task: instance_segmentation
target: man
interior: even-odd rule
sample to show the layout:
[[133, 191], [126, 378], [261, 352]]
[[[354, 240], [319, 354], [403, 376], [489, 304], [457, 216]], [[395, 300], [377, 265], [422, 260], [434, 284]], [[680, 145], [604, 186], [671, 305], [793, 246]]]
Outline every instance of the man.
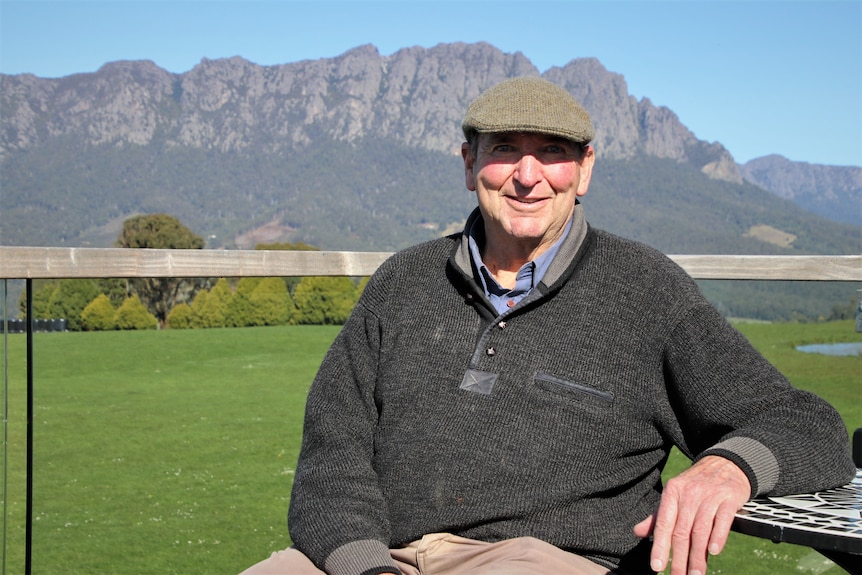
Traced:
[[[722, 551], [735, 511], [751, 496], [816, 490], [846, 483], [853, 477], [847, 433], [837, 413], [822, 400], [791, 387], [702, 297], [693, 281], [666, 257], [647, 247], [589, 227], [578, 199], [587, 193], [595, 158], [590, 117], [566, 91], [539, 78], [516, 78], [492, 87], [469, 106], [462, 126], [467, 140], [462, 148], [467, 188], [476, 193], [479, 207], [468, 219], [463, 233], [400, 251], [380, 267], [323, 362], [308, 396], [303, 443], [288, 517], [294, 546], [249, 569], [247, 573], [366, 575], [382, 573], [427, 574], [646, 573], [666, 569], [673, 551], [671, 574], [704, 574], [708, 555]], [[660, 473], [673, 444], [696, 462], [662, 489]]]

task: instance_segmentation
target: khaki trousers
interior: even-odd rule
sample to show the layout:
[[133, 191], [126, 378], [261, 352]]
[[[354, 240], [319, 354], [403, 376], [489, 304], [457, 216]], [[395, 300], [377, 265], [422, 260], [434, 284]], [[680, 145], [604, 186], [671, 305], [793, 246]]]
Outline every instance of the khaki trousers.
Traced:
[[[492, 543], [473, 540], [446, 533], [429, 534], [403, 548], [390, 550], [391, 556], [404, 575], [611, 575], [611, 571], [587, 559], [560, 549], [546, 542], [530, 537], [524, 537]], [[292, 547], [275, 553], [269, 558], [244, 571], [241, 575], [323, 575], [322, 571], [318, 570], [302, 553]]]

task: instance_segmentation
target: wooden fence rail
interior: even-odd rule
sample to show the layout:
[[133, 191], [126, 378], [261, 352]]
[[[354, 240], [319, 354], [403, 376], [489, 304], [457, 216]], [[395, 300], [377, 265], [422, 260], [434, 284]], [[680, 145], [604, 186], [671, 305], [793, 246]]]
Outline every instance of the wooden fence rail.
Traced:
[[[29, 247], [0, 247], [0, 279], [105, 278], [130, 277], [249, 277], [282, 276], [349, 276], [354, 277], [371, 275], [391, 253], [375, 252], [152, 249]], [[673, 259], [695, 279], [838, 281], [862, 282], [862, 255], [763, 256], [749, 255], [671, 255]]]

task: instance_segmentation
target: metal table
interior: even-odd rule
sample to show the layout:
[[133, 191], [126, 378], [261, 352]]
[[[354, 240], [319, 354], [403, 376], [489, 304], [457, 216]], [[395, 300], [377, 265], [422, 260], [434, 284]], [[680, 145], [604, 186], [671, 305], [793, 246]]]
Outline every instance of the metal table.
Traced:
[[862, 469], [858, 469], [853, 481], [843, 487], [816, 493], [756, 499], [746, 503], [736, 516], [733, 526], [734, 531], [771, 540], [807, 546], [817, 550], [853, 575], [862, 575]]

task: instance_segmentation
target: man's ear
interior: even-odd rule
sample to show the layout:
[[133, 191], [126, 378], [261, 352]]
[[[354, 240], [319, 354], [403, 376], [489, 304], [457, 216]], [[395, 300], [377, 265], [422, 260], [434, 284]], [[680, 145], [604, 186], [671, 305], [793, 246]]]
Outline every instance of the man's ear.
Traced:
[[468, 190], [472, 191], [476, 191], [476, 182], [474, 170], [475, 161], [470, 144], [466, 142], [463, 142], [461, 148], [462, 158], [464, 162], [465, 178], [465, 184]]
[[583, 196], [587, 193], [595, 160], [595, 154], [594, 149], [591, 145], [586, 145], [583, 150], [580, 162], [580, 175], [578, 187], [576, 194], [578, 197]]

